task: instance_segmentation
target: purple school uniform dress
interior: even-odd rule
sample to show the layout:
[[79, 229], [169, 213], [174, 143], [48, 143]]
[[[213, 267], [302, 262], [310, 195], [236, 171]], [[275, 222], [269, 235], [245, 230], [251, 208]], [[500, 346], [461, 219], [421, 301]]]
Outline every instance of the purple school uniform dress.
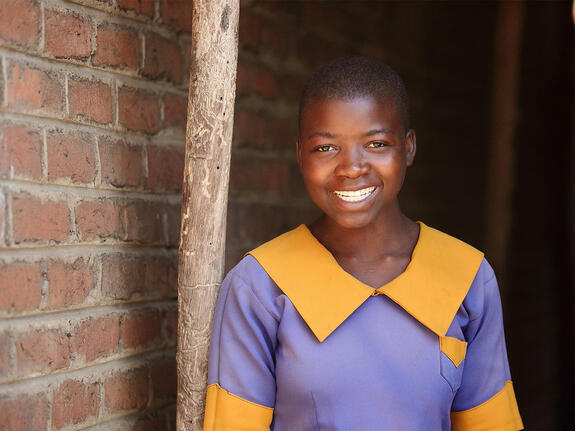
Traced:
[[366, 285], [344, 271], [304, 225], [282, 235], [250, 252], [224, 279], [216, 306], [210, 347], [208, 382], [204, 430], [253, 430], [296, 431], [319, 430], [438, 431], [457, 430], [468, 431], [521, 430], [522, 426], [512, 386], [505, 345], [500, 298], [494, 273], [480, 251], [420, 222], [420, 234], [408, 268], [395, 279], [378, 289]]

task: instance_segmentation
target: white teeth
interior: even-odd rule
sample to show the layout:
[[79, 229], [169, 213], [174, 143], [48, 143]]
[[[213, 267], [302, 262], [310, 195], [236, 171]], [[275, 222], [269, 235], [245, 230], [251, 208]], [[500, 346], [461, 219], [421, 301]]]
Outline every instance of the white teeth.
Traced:
[[376, 188], [375, 186], [370, 187], [354, 191], [334, 191], [334, 193], [341, 199], [347, 202], [356, 202], [360, 201], [364, 199], [372, 193]]

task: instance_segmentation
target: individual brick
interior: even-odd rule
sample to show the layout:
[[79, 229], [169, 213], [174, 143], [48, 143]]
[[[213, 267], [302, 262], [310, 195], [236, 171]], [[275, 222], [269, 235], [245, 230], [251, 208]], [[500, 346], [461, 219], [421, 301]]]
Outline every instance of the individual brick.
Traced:
[[19, 311], [37, 309], [40, 305], [42, 294], [42, 279], [40, 267], [36, 264], [32, 263], [27, 263], [17, 262], [0, 264], [0, 311]]
[[63, 112], [63, 106], [64, 88], [57, 74], [52, 72], [41, 70], [23, 63], [14, 63], [8, 65], [7, 76], [7, 100], [8, 108], [14, 110], [49, 115], [60, 116]]
[[69, 210], [65, 201], [42, 201], [37, 197], [24, 193], [18, 193], [13, 196], [12, 208], [13, 216], [13, 238], [16, 243], [35, 241], [50, 240], [59, 242], [67, 239], [70, 230], [69, 215]]
[[16, 349], [17, 367], [18, 375], [26, 375], [35, 372], [48, 372], [64, 368], [68, 366], [70, 362], [70, 345], [69, 338], [56, 329], [49, 329], [41, 328], [32, 330], [29, 333], [20, 335], [15, 341]]
[[144, 408], [147, 404], [149, 399], [148, 380], [148, 370], [144, 367], [130, 370], [119, 372], [105, 380], [104, 385], [104, 396], [105, 404], [109, 412], [112, 413], [123, 410], [140, 409]]
[[118, 0], [118, 5], [120, 9], [125, 10], [130, 10], [149, 17], [152, 17], [154, 12], [154, 7], [153, 0]]
[[79, 258], [72, 262], [65, 262], [57, 260], [49, 260], [47, 267], [47, 276], [49, 288], [49, 305], [54, 308], [74, 305], [83, 303], [89, 295], [91, 290], [95, 287], [96, 279], [95, 269], [93, 265], [84, 258]]
[[2, 3], [2, 10], [0, 14], [0, 38], [8, 42], [33, 48], [38, 47], [40, 32], [40, 5], [38, 0], [4, 0]]
[[177, 95], [171, 94], [167, 94], [163, 97], [164, 111], [164, 126], [170, 128], [174, 128], [184, 133], [186, 129], [187, 111], [187, 98]]
[[175, 357], [171, 357], [167, 358], [162, 358], [154, 361], [151, 366], [151, 371], [152, 387], [154, 404], [159, 404], [157, 402], [175, 400], [177, 393], [177, 385], [176, 362]]
[[289, 187], [289, 165], [285, 161], [277, 160], [262, 160], [241, 158], [241, 159], [236, 158], [235, 162], [231, 164], [230, 183], [233, 191], [248, 190], [281, 193], [285, 193]]
[[47, 395], [42, 392], [37, 394], [20, 394], [12, 397], [4, 396], [0, 398], [0, 412], [2, 412], [2, 421], [1, 426], [3, 431], [17, 431], [48, 430], [48, 404]]
[[239, 18], [239, 42], [242, 47], [253, 50], [258, 50], [261, 44], [262, 25], [260, 19], [256, 16], [247, 8], [242, 8]]
[[79, 424], [90, 418], [94, 418], [98, 415], [99, 403], [99, 387], [97, 383], [87, 383], [82, 381], [69, 379], [63, 382], [53, 391], [52, 412], [52, 425], [55, 429], [59, 429], [69, 425]]
[[182, 188], [184, 165], [184, 153], [183, 149], [166, 147], [159, 147], [149, 146], [147, 150], [148, 154], [148, 172], [147, 187], [154, 190], [179, 190]]
[[52, 131], [46, 136], [47, 154], [47, 171], [49, 180], [68, 179], [75, 183], [91, 183], [95, 180], [96, 172], [96, 166], [94, 145], [89, 136], [81, 134], [65, 134], [60, 131]]
[[265, 149], [271, 149], [274, 145], [274, 139], [266, 139], [265, 132], [267, 122], [269, 119], [260, 114], [244, 110], [239, 110], [236, 115], [233, 137], [239, 144], [241, 146], [253, 147]]
[[45, 29], [45, 37], [44, 48], [46, 52], [56, 57], [80, 58], [84, 59], [90, 56], [91, 52], [91, 22], [83, 17], [76, 14], [47, 9], [44, 11]]
[[79, 119], [93, 121], [100, 124], [108, 124], [112, 122], [112, 97], [110, 85], [99, 81], [92, 81], [70, 78], [68, 82], [69, 116], [73, 119]]
[[165, 328], [165, 335], [169, 345], [176, 345], [177, 338], [178, 318], [178, 312], [176, 308], [168, 310], [167, 311], [164, 318]]
[[124, 86], [120, 88], [118, 98], [118, 108], [119, 122], [128, 129], [154, 135], [159, 129], [160, 121], [160, 110], [158, 98], [155, 94], [148, 91]]
[[141, 184], [142, 170], [142, 149], [138, 146], [130, 145], [126, 142], [122, 140], [104, 136], [100, 137], [98, 145], [100, 158], [102, 183], [112, 185], [116, 187], [137, 186]]
[[97, 45], [95, 53], [92, 59], [92, 64], [99, 66], [110, 66], [119, 68], [138, 69], [141, 50], [138, 35], [135, 31], [129, 28], [104, 24], [98, 26], [96, 41]]
[[0, 177], [17, 178], [24, 178], [38, 180], [41, 178], [42, 170], [41, 164], [42, 144], [42, 139], [39, 130], [20, 124], [0, 123], [0, 155]]
[[77, 328], [72, 343], [73, 351], [84, 356], [86, 362], [91, 362], [97, 359], [105, 357], [117, 352], [119, 339], [119, 320], [116, 314], [95, 318], [90, 318], [81, 322]]
[[162, 19], [164, 23], [174, 25], [187, 32], [192, 32], [192, 8], [189, 2], [178, 0], [161, 0], [160, 10]]
[[6, 220], [6, 199], [4, 190], [0, 189], [0, 246], [5, 245], [5, 240]]
[[164, 230], [163, 221], [164, 209], [163, 211], [164, 204], [156, 202], [149, 202], [141, 200], [137, 200], [127, 204], [124, 210], [124, 220], [126, 220], [126, 240], [145, 244], [154, 243], [164, 243]]
[[153, 311], [135, 312], [127, 314], [122, 320], [120, 326], [120, 335], [123, 347], [128, 349], [141, 348], [146, 348], [152, 345], [156, 345], [162, 341], [162, 333], [161, 335], [162, 321], [158, 311], [152, 310]]
[[181, 226], [181, 204], [175, 205], [169, 205], [167, 208], [167, 214], [168, 236], [168, 245], [171, 247], [179, 247], [179, 242]]
[[114, 299], [130, 299], [134, 294], [143, 290], [145, 285], [145, 261], [141, 258], [123, 256], [118, 253], [113, 253], [102, 257], [102, 284], [101, 288], [103, 296]]
[[252, 80], [254, 89], [258, 93], [265, 98], [270, 98], [276, 96], [278, 93], [278, 87], [277, 80], [274, 73], [268, 69], [263, 67], [256, 67], [253, 72]]
[[97, 239], [116, 238], [121, 235], [121, 222], [120, 224], [121, 208], [113, 201], [100, 199], [92, 201], [84, 201], [79, 204], [75, 210], [77, 232], [79, 240], [90, 240]]
[[148, 33], [145, 40], [146, 45], [143, 74], [148, 77], [155, 80], [165, 78], [177, 84], [181, 83], [183, 70], [182, 61], [182, 56], [180, 47], [177, 41], [168, 39], [153, 33]]
[[144, 289], [147, 295], [155, 297], [168, 298], [175, 298], [177, 295], [177, 271], [175, 259], [152, 258], [145, 261], [145, 284]]

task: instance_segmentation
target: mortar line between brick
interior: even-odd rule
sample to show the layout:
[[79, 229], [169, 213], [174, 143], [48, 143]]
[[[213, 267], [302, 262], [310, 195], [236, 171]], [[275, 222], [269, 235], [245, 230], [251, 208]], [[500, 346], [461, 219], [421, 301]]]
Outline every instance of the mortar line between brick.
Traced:
[[103, 68], [86, 64], [73, 63], [47, 57], [38, 57], [30, 56], [30, 54], [21, 52], [9, 46], [0, 45], [0, 54], [4, 54], [5, 58], [20, 61], [43, 69], [49, 68], [54, 71], [65, 73], [69, 72], [89, 78], [94, 77], [105, 78], [109, 80], [121, 78], [124, 84], [160, 94], [169, 93], [183, 96], [187, 96], [187, 90], [181, 87], [178, 87], [168, 82], [162, 82], [154, 81], [135, 75], [128, 74], [117, 71], [112, 72]]
[[[140, 18], [123, 13], [118, 7], [117, 2], [114, 2], [113, 7], [111, 11], [104, 11], [98, 8], [91, 7], [87, 5], [74, 2], [65, 2], [65, 9], [73, 11], [83, 16], [88, 15], [96, 21], [100, 21], [117, 25], [122, 25], [134, 29], [140, 28], [144, 27], [147, 31], [153, 31], [160, 34], [165, 37], [178, 38], [178, 30], [173, 30], [168, 26], [160, 26], [149, 18]], [[44, 0], [45, 4], [52, 9], [62, 10], [62, 0]]]
[[182, 201], [180, 192], [173, 192], [165, 193], [140, 190], [127, 190], [99, 188], [71, 185], [67, 185], [40, 183], [23, 180], [0, 179], [0, 185], [7, 187], [16, 192], [35, 192], [44, 195], [49, 193], [66, 195], [71, 194], [82, 197], [95, 198], [117, 198], [124, 199], [128, 198], [139, 199], [144, 199], [153, 202], [164, 202], [168, 204], [176, 204]]
[[87, 378], [87, 380], [96, 380], [89, 377], [98, 376], [105, 378], [113, 374], [135, 368], [155, 359], [160, 358], [169, 357], [175, 355], [175, 348], [171, 348], [167, 349], [165, 348], [136, 353], [131, 356], [116, 358], [106, 362], [88, 365], [84, 367], [76, 369], [67, 369], [50, 375], [30, 377], [20, 380], [16, 380], [0, 384], [0, 388], [3, 395], [37, 392], [48, 389], [49, 385], [57, 386], [66, 380], [71, 379], [79, 380], [83, 378]]
[[[26, 315], [22, 316], [4, 317], [0, 324], [0, 329], [3, 330], [19, 331], [19, 329], [25, 328], [29, 325], [39, 324], [48, 328], [52, 325], [61, 328], [60, 324], [62, 320], [79, 321], [88, 317], [96, 318], [111, 314], [142, 310], [147, 310], [152, 308], [159, 311], [164, 311], [175, 308], [177, 304], [176, 298], [169, 299], [161, 298], [154, 298], [156, 299], [133, 301], [135, 302], [120, 302], [103, 305], [95, 305], [72, 309], [65, 309], [50, 311], [43, 310], [44, 312], [40, 314]], [[85, 312], [90, 310], [90, 314]]]
[[154, 246], [149, 245], [143, 246], [135, 244], [116, 243], [114, 244], [93, 244], [73, 244], [53, 246], [54, 245], [45, 245], [33, 247], [9, 247], [0, 249], [0, 260], [9, 262], [18, 260], [39, 258], [48, 255], [52, 257], [73, 257], [79, 254], [86, 255], [96, 255], [112, 253], [121, 253], [127, 256], [159, 255], [165, 257], [172, 257], [172, 255], [177, 255], [177, 248], [169, 248], [162, 245]]
[[[136, 412], [131, 412], [122, 416], [113, 417], [107, 418], [103, 421], [97, 424], [90, 425], [83, 428], [76, 428], [77, 431], [105, 431], [109, 430], [111, 426], [124, 425], [132, 426], [137, 422], [139, 418], [148, 414], [151, 412], [165, 413], [169, 412], [172, 408], [176, 407], [176, 403], [171, 403], [154, 408]], [[166, 420], [169, 420], [169, 415], [166, 414]], [[118, 427], [113, 429], [119, 429]]]
[[48, 166], [47, 143], [47, 136], [46, 129], [42, 126], [41, 135], [41, 181], [48, 181]]
[[25, 122], [36, 126], [41, 125], [52, 128], [62, 128], [73, 132], [82, 131], [88, 133], [114, 137], [121, 139], [130, 139], [130, 142], [142, 145], [149, 143], [161, 146], [170, 146], [183, 148], [185, 144], [185, 137], [159, 135], [155, 136], [148, 136], [127, 131], [110, 129], [103, 126], [94, 125], [79, 123], [64, 119], [59, 119], [2, 109], [0, 113], [5, 120], [9, 120], [17, 122]]
[[45, 0], [41, 0], [40, 11], [40, 33], [39, 37], [40, 37], [38, 50], [40, 54], [44, 52], [45, 42], [45, 8], [44, 4]]

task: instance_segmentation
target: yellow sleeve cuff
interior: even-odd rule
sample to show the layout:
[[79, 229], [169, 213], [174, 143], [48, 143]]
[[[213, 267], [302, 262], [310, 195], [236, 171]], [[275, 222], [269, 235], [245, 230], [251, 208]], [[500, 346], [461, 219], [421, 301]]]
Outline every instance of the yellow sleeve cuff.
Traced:
[[517, 431], [523, 429], [523, 424], [518, 409], [512, 383], [511, 381], [507, 381], [502, 390], [488, 400], [481, 404], [468, 410], [451, 412], [451, 422], [453, 431]]
[[273, 415], [273, 408], [260, 405], [249, 401], [235, 395], [225, 390], [219, 384], [215, 383], [207, 387], [205, 416], [204, 418], [203, 431], [269, 431]]

